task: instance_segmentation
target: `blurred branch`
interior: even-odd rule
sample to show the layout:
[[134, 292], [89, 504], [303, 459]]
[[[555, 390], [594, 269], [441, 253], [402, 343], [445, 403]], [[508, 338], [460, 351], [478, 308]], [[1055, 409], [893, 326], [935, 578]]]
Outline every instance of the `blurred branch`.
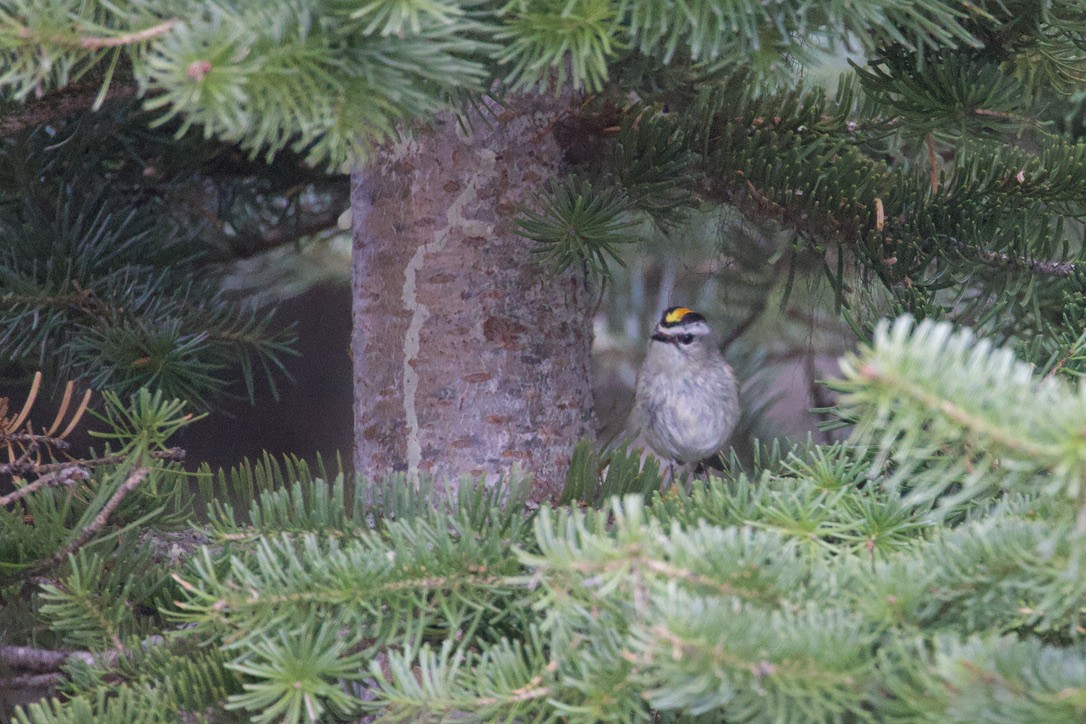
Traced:
[[988, 252], [982, 256], [989, 261], [1008, 266], [1023, 268], [1035, 273], [1064, 278], [1073, 277], [1078, 267], [1074, 262], [1059, 262], [1025, 258], [1012, 256], [1004, 253]]
[[[77, 86], [29, 102], [10, 112], [0, 115], [0, 139], [8, 137], [29, 129], [55, 122], [74, 114], [92, 109], [98, 101], [100, 89], [96, 87]], [[132, 85], [113, 83], [105, 94], [105, 100], [129, 99], [136, 95], [137, 87]]]
[[231, 259], [243, 259], [253, 257], [278, 247], [294, 244], [306, 238], [337, 228], [337, 223], [342, 211], [333, 207], [322, 212], [307, 216], [307, 220], [302, 223], [274, 227], [262, 234], [255, 234], [235, 237], [227, 239], [232, 251]]
[[177, 18], [172, 18], [161, 23], [141, 30], [110, 37], [87, 36], [80, 38], [80, 47], [91, 50], [96, 50], [104, 48], [113, 48], [147, 41], [168, 32], [181, 21]]
[[[0, 668], [39, 672], [56, 672], [71, 658], [75, 658], [89, 665], [105, 663], [112, 664], [121, 656], [125, 654], [124, 650], [111, 650], [98, 653], [87, 651], [66, 649], [54, 650], [25, 646], [0, 645]], [[144, 647], [163, 643], [165, 639], [158, 635], [153, 635], [141, 642]], [[6, 679], [5, 683], [11, 682], [15, 679]]]
[[78, 653], [70, 650], [55, 650], [41, 649], [28, 646], [14, 646], [6, 645], [0, 647], [0, 666], [7, 668], [42, 672], [55, 671], [73, 654]]
[[47, 688], [51, 688], [59, 685], [65, 679], [64, 675], [57, 672], [32, 675], [24, 675], [3, 679], [4, 686], [10, 690], [30, 690]]

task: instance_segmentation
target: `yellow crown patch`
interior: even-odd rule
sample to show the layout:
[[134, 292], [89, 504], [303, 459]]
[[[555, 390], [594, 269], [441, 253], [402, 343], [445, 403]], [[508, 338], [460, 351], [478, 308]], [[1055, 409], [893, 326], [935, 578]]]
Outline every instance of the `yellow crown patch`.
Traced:
[[672, 324], [680, 322], [685, 315], [693, 313], [693, 310], [683, 307], [678, 307], [665, 316], [665, 322], [668, 324]]

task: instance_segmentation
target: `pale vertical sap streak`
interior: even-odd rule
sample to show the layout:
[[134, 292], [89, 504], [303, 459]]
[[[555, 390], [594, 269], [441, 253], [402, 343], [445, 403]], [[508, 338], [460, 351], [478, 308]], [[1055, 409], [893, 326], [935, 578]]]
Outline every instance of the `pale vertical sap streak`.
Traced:
[[408, 482], [418, 490], [422, 447], [419, 437], [419, 425], [416, 407], [416, 399], [419, 377], [411, 363], [419, 356], [421, 329], [430, 315], [429, 308], [417, 300], [417, 273], [422, 268], [426, 254], [440, 252], [448, 242], [453, 231], [460, 228], [468, 236], [488, 236], [491, 231], [491, 225], [483, 222], [464, 219], [463, 208], [475, 199], [479, 183], [496, 175], [496, 153], [487, 149], [476, 149], [477, 169], [447, 209], [444, 226], [436, 230], [430, 242], [420, 245], [405, 268], [405, 279], [402, 296], [404, 307], [413, 313], [404, 339], [403, 350], [404, 355], [403, 370], [404, 393], [403, 404], [407, 430], [406, 450]]

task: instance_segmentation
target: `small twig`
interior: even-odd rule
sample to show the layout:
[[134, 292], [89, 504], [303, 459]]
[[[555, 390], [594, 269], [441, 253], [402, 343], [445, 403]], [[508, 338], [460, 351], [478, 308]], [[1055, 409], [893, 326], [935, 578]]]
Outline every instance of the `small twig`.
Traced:
[[760, 302], [755, 304], [751, 312], [747, 316], [728, 336], [721, 345], [722, 351], [727, 351], [731, 346], [737, 340], [755, 323], [764, 312], [766, 306], [764, 302]]
[[82, 48], [90, 50], [118, 47], [143, 42], [164, 34], [168, 32], [181, 21], [177, 18], [173, 18], [145, 29], [111, 37], [95, 37], [91, 36], [82, 38], [80, 44]]
[[933, 136], [930, 132], [926, 138], [929, 160], [929, 177], [931, 188], [932, 195], [937, 195], [939, 189], [938, 176], [938, 165]]
[[[127, 455], [118, 454], [94, 459], [85, 459], [67, 462], [43, 464], [36, 467], [35, 472], [44, 474], [69, 467], [76, 466], [87, 468], [91, 468], [103, 465], [113, 465], [122, 463], [129, 459]], [[148, 453], [148, 457], [155, 460], [181, 461], [185, 459], [185, 450], [178, 447]]]
[[[805, 374], [807, 378], [808, 390], [812, 404], [817, 409], [823, 409], [830, 406], [823, 396], [823, 388], [818, 382], [818, 374], [813, 350], [810, 350], [805, 361]], [[828, 431], [820, 427], [819, 432], [824, 444], [829, 444], [833, 442]], [[823, 410], [815, 413], [820, 425], [827, 421], [827, 415]]]
[[97, 36], [80, 36], [76, 38], [61, 35], [38, 37], [30, 27], [21, 27], [18, 34], [21, 39], [33, 41], [39, 44], [53, 43], [60, 45], [71, 45], [76, 44], [81, 48], [88, 50], [98, 50], [125, 46], [146, 41], [169, 32], [174, 26], [180, 22], [178, 18], [173, 18], [156, 25], [140, 30], [109, 37]]
[[1019, 123], [1036, 128], [1041, 128], [1042, 124], [1037, 119], [1011, 113], [981, 108], [971, 111], [976, 115], [999, 118]]
[[1012, 266], [1019, 266], [1037, 273], [1064, 278], [1072, 277], [1079, 267], [1073, 262], [1058, 262], [1010, 256], [1004, 253], [988, 252], [982, 255], [986, 260]]
[[36, 434], [27, 432], [23, 433], [6, 433], [0, 430], [0, 443], [6, 443], [10, 441], [22, 443], [28, 445], [44, 444], [49, 447], [54, 447], [62, 449], [66, 448], [70, 445], [60, 438], [42, 434]]
[[110, 516], [119, 506], [126, 496], [142, 483], [150, 472], [149, 468], [139, 467], [122, 483], [92, 521], [81, 532], [74, 540], [40, 563], [32, 571], [37, 572], [49, 566], [63, 562], [73, 553], [90, 541], [93, 536], [105, 526]]
[[1045, 374], [1044, 379], [1046, 380], [1054, 378], [1056, 375], [1073, 356], [1080, 350], [1077, 347], [1073, 347]]
[[10, 690], [24, 690], [41, 689], [45, 688], [52, 689], [64, 681], [64, 675], [58, 672], [29, 675], [16, 676], [12, 677], [0, 679], [5, 689]]
[[607, 284], [607, 280], [605, 277], [601, 282], [600, 291], [592, 312], [590, 316], [590, 320], [594, 320], [599, 311], [603, 301]]
[[[28, 446], [28, 452], [15, 461], [10, 463], [0, 464], [0, 475], [22, 476], [28, 473], [32, 473], [43, 476], [76, 468], [88, 469], [103, 465], [113, 465], [122, 463], [128, 460], [128, 456], [120, 454], [91, 459], [77, 459], [61, 462], [41, 464], [29, 459], [28, 456], [36, 442]], [[157, 460], [182, 461], [185, 457], [185, 452], [182, 448], [176, 447], [149, 453], [149, 458]], [[49, 486], [61, 484], [61, 480], [43, 484]]]
[[72, 465], [42, 476], [33, 482], [19, 488], [7, 495], [0, 497], [0, 507], [6, 507], [34, 492], [44, 487], [70, 486], [76, 482], [83, 481], [90, 477], [90, 473], [81, 467]]
[[16, 459], [10, 463], [0, 464], [0, 475], [18, 475], [33, 470], [36, 463], [31, 459], [38, 450], [38, 442], [33, 442], [26, 446], [22, 454]]
[[13, 690], [27, 690], [47, 688], [52, 689], [58, 686], [64, 681], [65, 677], [62, 673], [58, 672], [16, 676], [3, 680], [6, 687]]
[[304, 222], [291, 225], [281, 225], [262, 234], [257, 233], [240, 237], [227, 237], [226, 242], [230, 247], [229, 253], [221, 256], [225, 260], [248, 259], [278, 247], [292, 245], [304, 239], [313, 237], [326, 232], [336, 230], [340, 213], [331, 208], [320, 214], [315, 214]]

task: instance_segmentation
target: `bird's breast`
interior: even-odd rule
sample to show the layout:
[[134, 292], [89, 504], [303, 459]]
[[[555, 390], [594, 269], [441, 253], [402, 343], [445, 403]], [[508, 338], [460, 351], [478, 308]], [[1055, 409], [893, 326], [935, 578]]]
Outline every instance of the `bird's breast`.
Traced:
[[688, 377], [674, 380], [649, 391], [645, 406], [649, 422], [646, 437], [649, 443], [658, 453], [686, 462], [699, 460], [720, 450], [733, 431], [738, 414], [738, 402], [734, 381], [730, 379], [714, 384], [702, 379]]

